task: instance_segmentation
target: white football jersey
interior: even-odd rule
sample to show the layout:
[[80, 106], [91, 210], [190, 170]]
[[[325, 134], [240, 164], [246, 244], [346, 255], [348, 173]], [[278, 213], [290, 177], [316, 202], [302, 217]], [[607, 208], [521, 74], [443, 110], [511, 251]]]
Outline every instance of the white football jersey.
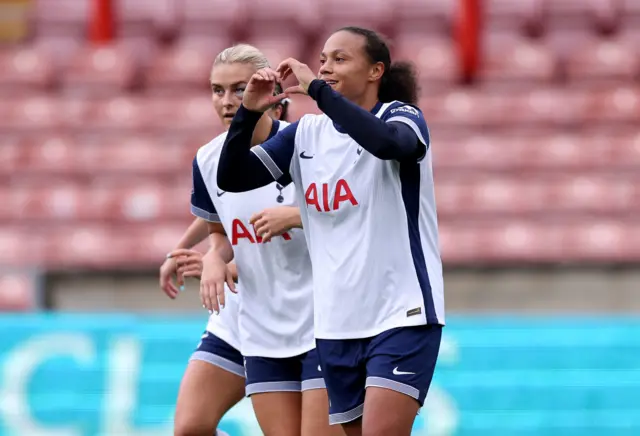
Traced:
[[[239, 351], [241, 350], [240, 345], [240, 338], [238, 324], [239, 296], [235, 293], [231, 292], [225, 283], [225, 307], [217, 316], [215, 313], [210, 315], [207, 324], [206, 330], [224, 341]], [[238, 286], [236, 286], [236, 291], [240, 292]]]
[[372, 113], [386, 122], [399, 122], [408, 125], [427, 148], [426, 155], [418, 161], [382, 160], [370, 154], [325, 115], [305, 115], [295, 128], [295, 140], [279, 140], [280, 136], [252, 150], [262, 161], [276, 180], [286, 183], [292, 180], [296, 186], [304, 226], [312, 261], [315, 293], [315, 336], [322, 339], [345, 339], [370, 337], [393, 328], [426, 324], [445, 324], [442, 267], [439, 249], [437, 220], [429, 134], [422, 112], [413, 106], [400, 102], [377, 104]]
[[[194, 215], [210, 221], [221, 222], [234, 249], [234, 259], [237, 266], [240, 287], [238, 321], [240, 337], [240, 349], [243, 355], [281, 358], [299, 355], [316, 347], [313, 332], [313, 290], [311, 264], [304, 233], [301, 229], [292, 229], [264, 244], [248, 222], [252, 215], [265, 209], [282, 206], [298, 206], [294, 186], [285, 187], [276, 182], [258, 189], [242, 193], [233, 193], [222, 191], [217, 187], [217, 168], [219, 157], [226, 136], [225, 132], [199, 150], [194, 161], [193, 173], [194, 185], [191, 210]], [[289, 123], [274, 121], [272, 136]]]

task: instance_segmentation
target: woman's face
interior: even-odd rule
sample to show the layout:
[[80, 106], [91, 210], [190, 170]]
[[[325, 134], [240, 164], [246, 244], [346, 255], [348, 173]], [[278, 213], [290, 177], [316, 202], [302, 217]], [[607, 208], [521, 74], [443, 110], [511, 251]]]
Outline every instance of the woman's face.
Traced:
[[210, 82], [212, 93], [212, 101], [216, 112], [225, 127], [228, 128], [232, 120], [242, 101], [244, 91], [249, 81], [255, 70], [252, 64], [234, 63], [232, 64], [222, 64], [214, 66], [211, 72], [210, 78]]
[[369, 85], [381, 77], [383, 71], [378, 71], [381, 65], [370, 63], [369, 59], [365, 52], [365, 45], [366, 41], [363, 36], [346, 31], [338, 31], [330, 36], [325, 43], [320, 60], [321, 66], [318, 74], [319, 78], [325, 81], [335, 90], [339, 92], [351, 101], [356, 101], [362, 96]]

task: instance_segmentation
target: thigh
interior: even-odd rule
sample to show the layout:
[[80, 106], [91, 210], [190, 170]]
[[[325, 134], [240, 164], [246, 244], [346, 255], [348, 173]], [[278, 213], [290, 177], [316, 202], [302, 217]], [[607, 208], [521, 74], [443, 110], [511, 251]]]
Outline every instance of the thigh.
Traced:
[[302, 391], [302, 413], [301, 436], [344, 436], [345, 434], [341, 425], [329, 425], [329, 402], [326, 388], [315, 388]]
[[302, 405], [301, 394], [299, 391], [295, 392], [278, 391], [274, 392], [269, 392], [255, 393], [250, 396], [255, 414], [261, 429], [265, 436], [299, 436], [301, 431], [301, 413]]
[[209, 436], [215, 432], [219, 422], [226, 412], [244, 397], [244, 377], [238, 374], [238, 361], [242, 362], [242, 357], [237, 350], [212, 335], [205, 335], [198, 348], [194, 353], [188, 365], [182, 380], [179, 391], [174, 421], [174, 435], [205, 435]]
[[344, 424], [357, 421], [362, 415], [364, 408], [366, 373], [366, 363], [365, 356], [368, 339], [334, 340], [317, 339], [316, 344], [324, 381], [326, 385], [330, 402], [329, 411], [329, 420], [331, 425]]
[[441, 340], [442, 327], [437, 325], [424, 325], [426, 326], [407, 327], [390, 330], [379, 335], [371, 341], [368, 351], [366, 384], [367, 388], [363, 420], [363, 435], [384, 434], [382, 430], [399, 435], [409, 435], [418, 410], [424, 403], [434, 372]]

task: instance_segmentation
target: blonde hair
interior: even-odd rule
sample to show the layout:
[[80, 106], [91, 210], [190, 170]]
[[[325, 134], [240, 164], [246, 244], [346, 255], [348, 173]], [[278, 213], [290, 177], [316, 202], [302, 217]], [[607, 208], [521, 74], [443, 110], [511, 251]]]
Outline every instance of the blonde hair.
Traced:
[[239, 63], [252, 65], [257, 70], [255, 71], [265, 68], [270, 67], [269, 62], [265, 55], [260, 50], [253, 46], [248, 44], [239, 44], [232, 46], [225, 49], [217, 55], [212, 66], [214, 67], [221, 64], [228, 64]]

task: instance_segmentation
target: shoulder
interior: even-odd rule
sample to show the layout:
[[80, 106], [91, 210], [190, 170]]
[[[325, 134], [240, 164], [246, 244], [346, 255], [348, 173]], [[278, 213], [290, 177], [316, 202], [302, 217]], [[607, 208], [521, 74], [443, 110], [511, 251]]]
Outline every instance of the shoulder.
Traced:
[[408, 116], [412, 118], [423, 118], [422, 112], [417, 106], [407, 103], [399, 101], [392, 101], [394, 102], [387, 103], [385, 108], [383, 109], [382, 118], [388, 119], [392, 117], [399, 116]]
[[211, 164], [217, 160], [220, 154], [226, 138], [228, 132], [224, 132], [219, 135], [206, 144], [200, 147], [197, 152], [195, 160], [196, 160], [199, 166], [203, 166]]

